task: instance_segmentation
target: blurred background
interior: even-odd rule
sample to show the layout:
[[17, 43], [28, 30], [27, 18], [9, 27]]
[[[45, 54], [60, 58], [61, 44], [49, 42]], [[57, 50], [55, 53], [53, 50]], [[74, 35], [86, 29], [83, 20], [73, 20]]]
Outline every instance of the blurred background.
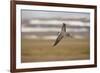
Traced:
[[[85, 60], [90, 58], [89, 38], [90, 28], [90, 14], [88, 13], [77, 12], [73, 12], [55, 11], [45, 11], [37, 10], [39, 11], [33, 10], [21, 10], [21, 44], [21, 61], [24, 62], [34, 62], [51, 61], [56, 61], [73, 60]], [[73, 38], [68, 37], [64, 37], [54, 48], [53, 45], [54, 44], [59, 32], [61, 32], [61, 29], [64, 22], [66, 25], [66, 33], [71, 33], [73, 36]]]
[[82, 13], [76, 12], [62, 12], [58, 11], [60, 12], [48, 11], [41, 11], [27, 10], [23, 10], [21, 11], [22, 13], [22, 36], [23, 38], [32, 39], [37, 39], [41, 38], [44, 39], [48, 39], [55, 40], [57, 38], [58, 34], [59, 33], [56, 33], [61, 31], [62, 24], [65, 23], [67, 27], [66, 28], [66, 32], [68, 32], [72, 33], [74, 37], [78, 39], [83, 38], [89, 37], [89, 32], [90, 26], [89, 21], [90, 23], [90, 16], [89, 18], [90, 14], [88, 13], [84, 13], [80, 12]]

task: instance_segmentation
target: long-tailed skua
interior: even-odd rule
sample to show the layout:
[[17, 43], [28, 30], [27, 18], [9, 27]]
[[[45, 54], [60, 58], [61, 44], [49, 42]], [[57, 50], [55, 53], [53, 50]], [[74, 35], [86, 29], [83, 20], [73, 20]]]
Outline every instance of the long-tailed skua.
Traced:
[[67, 33], [66, 30], [66, 25], [67, 24], [63, 23], [61, 31], [58, 36], [54, 44], [52, 45], [55, 46], [60, 42], [62, 38], [67, 36], [68, 37], [72, 37], [72, 34], [71, 33]]

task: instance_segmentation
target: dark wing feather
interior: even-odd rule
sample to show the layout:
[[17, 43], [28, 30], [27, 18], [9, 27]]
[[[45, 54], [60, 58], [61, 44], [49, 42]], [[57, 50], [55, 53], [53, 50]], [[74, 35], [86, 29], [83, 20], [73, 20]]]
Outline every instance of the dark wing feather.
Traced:
[[53, 46], [56, 46], [60, 41], [63, 37], [62, 33], [60, 33], [57, 38]]
[[66, 32], [66, 25], [67, 24], [63, 23], [62, 30], [64, 32]]

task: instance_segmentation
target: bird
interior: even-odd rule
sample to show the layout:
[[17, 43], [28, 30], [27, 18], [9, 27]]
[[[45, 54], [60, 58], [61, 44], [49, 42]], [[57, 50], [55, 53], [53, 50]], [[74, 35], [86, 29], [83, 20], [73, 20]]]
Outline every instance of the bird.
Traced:
[[54, 44], [52, 45], [55, 46], [60, 42], [62, 38], [67, 36], [68, 37], [72, 37], [72, 34], [70, 33], [66, 33], [66, 24], [64, 22], [61, 29], [61, 31], [56, 39]]

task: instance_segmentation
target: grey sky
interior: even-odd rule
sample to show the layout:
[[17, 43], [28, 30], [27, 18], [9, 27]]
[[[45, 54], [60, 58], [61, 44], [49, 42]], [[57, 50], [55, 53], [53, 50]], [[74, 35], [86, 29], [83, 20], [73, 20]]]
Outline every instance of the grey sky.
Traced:
[[78, 13], [74, 12], [70, 12], [56, 11], [58, 12], [52, 11], [45, 11], [41, 10], [43, 11], [39, 10], [37, 11], [35, 10], [22, 10], [22, 19], [76, 19], [83, 18], [87, 20], [89, 20], [90, 16], [90, 14], [88, 13], [84, 13], [80, 12], [82, 13], [76, 12]]

